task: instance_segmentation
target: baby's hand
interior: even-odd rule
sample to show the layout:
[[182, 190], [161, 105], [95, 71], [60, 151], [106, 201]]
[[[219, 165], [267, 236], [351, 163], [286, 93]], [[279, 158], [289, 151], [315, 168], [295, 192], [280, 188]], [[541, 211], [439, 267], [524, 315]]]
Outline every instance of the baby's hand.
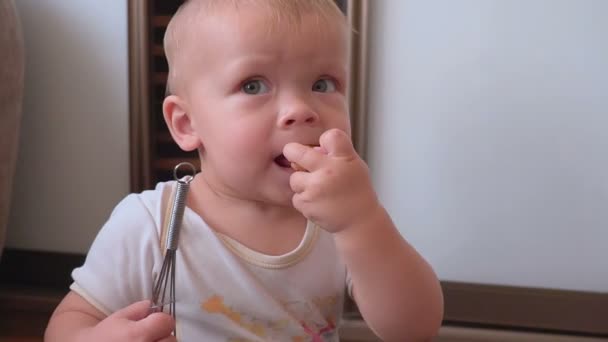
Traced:
[[150, 301], [137, 302], [114, 313], [106, 318], [98, 324], [84, 336], [83, 341], [92, 342], [122, 341], [137, 342], [176, 342], [177, 340], [171, 334], [175, 327], [175, 323], [172, 317], [165, 313], [155, 313], [149, 314], [150, 306]]
[[288, 143], [283, 150], [284, 156], [290, 161], [296, 164], [309, 172], [296, 171], [292, 174], [290, 180], [290, 186], [295, 193], [292, 200], [294, 207], [306, 217], [330, 232], [339, 232], [377, 212], [380, 206], [372, 186], [367, 165], [358, 155], [354, 149], [350, 139], [344, 131], [333, 129], [324, 133], [320, 138], [320, 147], [313, 148], [297, 143]]

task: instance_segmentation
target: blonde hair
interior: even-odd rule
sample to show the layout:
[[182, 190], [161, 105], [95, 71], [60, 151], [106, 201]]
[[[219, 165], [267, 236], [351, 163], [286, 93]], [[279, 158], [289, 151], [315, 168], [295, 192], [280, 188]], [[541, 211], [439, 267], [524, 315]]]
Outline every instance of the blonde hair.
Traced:
[[176, 86], [179, 74], [176, 61], [180, 47], [186, 44], [188, 39], [188, 31], [192, 23], [202, 19], [202, 15], [208, 16], [212, 15], [220, 10], [231, 9], [238, 11], [242, 6], [257, 6], [266, 10], [268, 14], [268, 30], [272, 31], [286, 26], [297, 31], [304, 15], [313, 14], [319, 24], [320, 31], [324, 24], [347, 26], [346, 18], [334, 0], [186, 0], [171, 19], [167, 27], [164, 38], [164, 48], [169, 68], [169, 73], [167, 83], [167, 95], [171, 94]]

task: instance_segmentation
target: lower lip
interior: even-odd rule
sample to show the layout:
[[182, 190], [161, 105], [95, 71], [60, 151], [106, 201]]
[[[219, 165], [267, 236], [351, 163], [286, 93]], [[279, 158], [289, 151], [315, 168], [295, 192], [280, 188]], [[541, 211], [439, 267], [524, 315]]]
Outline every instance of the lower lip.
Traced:
[[290, 167], [284, 167], [280, 165], [275, 162], [273, 164], [280, 169], [285, 171], [289, 173], [293, 173], [295, 171]]

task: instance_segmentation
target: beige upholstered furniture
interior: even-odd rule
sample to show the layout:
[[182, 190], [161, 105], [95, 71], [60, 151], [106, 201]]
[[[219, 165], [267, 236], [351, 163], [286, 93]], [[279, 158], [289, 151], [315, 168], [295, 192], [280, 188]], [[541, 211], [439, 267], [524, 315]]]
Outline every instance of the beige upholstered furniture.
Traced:
[[15, 7], [14, 0], [0, 0], [0, 257], [4, 247], [9, 214], [12, 184], [17, 156], [17, 150], [22, 103], [24, 76], [24, 60], [23, 41], [20, 25]]

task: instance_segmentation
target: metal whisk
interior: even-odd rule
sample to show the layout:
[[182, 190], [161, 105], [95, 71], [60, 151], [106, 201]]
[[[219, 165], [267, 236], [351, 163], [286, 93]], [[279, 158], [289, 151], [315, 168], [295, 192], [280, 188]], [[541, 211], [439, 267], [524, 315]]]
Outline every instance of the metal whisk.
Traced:
[[[175, 293], [176, 252], [178, 245], [179, 235], [184, 212], [186, 204], [186, 200], [189, 189], [190, 183], [194, 178], [196, 171], [195, 167], [191, 164], [186, 162], [182, 162], [175, 167], [173, 172], [174, 178], [177, 182], [176, 190], [173, 199], [168, 226], [166, 230], [166, 242], [164, 258], [161, 270], [158, 276], [155, 280], [153, 288], [153, 294], [151, 311], [155, 312], [162, 311], [166, 303], [167, 289], [169, 293], [168, 303], [169, 309], [168, 313], [176, 320], [176, 315], [175, 304], [176, 306]], [[190, 168], [193, 174], [178, 178], [177, 174], [179, 169], [184, 166]], [[173, 334], [176, 335], [175, 329]]]

